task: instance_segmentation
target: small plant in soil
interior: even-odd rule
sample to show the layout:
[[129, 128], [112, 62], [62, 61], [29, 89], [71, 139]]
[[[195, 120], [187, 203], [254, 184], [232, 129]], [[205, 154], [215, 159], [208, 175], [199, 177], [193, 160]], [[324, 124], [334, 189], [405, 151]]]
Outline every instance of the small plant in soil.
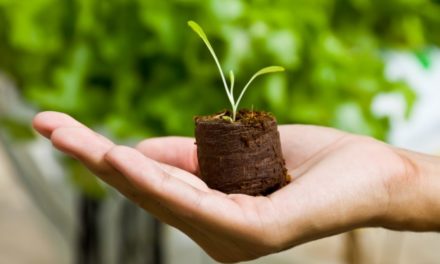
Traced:
[[261, 111], [238, 110], [239, 103], [249, 86], [256, 77], [264, 74], [284, 71], [284, 67], [276, 66], [266, 67], [256, 72], [249, 80], [241, 91], [236, 100], [234, 96], [234, 85], [235, 79], [233, 71], [229, 71], [229, 78], [230, 84], [228, 85], [217, 57], [206, 35], [201, 27], [193, 21], [189, 21], [188, 25], [196, 32], [206, 45], [212, 56], [219, 71], [232, 111], [226, 110], [212, 115], [195, 117], [195, 133], [199, 165], [201, 177], [209, 187], [227, 193], [241, 193], [251, 195], [267, 195], [277, 190], [285, 185], [290, 181], [282, 154], [279, 134], [275, 117], [268, 113]]
[[203, 40], [211, 54], [215, 62], [221, 76], [226, 93], [232, 109], [232, 122], [236, 121], [236, 116], [238, 107], [241, 100], [244, 94], [248, 88], [255, 78], [259, 76], [264, 74], [277, 72], [284, 71], [284, 68], [280, 66], [272, 66], [266, 67], [260, 70], [253, 75], [244, 87], [241, 92], [237, 100], [235, 100], [234, 95], [234, 83], [235, 79], [234, 74], [232, 70], [229, 71], [230, 85], [228, 86], [226, 79], [218, 59], [206, 35], [201, 27], [197, 23], [193, 21], [189, 21], [188, 24], [199, 36]]

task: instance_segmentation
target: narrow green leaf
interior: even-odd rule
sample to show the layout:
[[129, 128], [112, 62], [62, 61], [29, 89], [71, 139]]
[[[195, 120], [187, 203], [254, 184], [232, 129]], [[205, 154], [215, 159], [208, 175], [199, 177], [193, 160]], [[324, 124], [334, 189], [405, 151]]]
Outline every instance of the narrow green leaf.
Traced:
[[276, 72], [281, 72], [286, 70], [283, 67], [279, 66], [269, 66], [260, 70], [256, 73], [254, 74], [253, 78], [263, 74], [271, 73]]
[[283, 67], [279, 66], [269, 66], [260, 70], [254, 74], [245, 86], [241, 92], [240, 95], [235, 103], [234, 107], [232, 108], [236, 110], [238, 107], [239, 103], [241, 100], [244, 94], [249, 86], [255, 78], [261, 75], [269, 73], [280, 72], [285, 70]]
[[191, 20], [187, 22], [189, 23], [188, 24], [204, 42], [205, 43], [213, 58], [215, 62], [221, 76], [227, 96], [230, 102], [232, 108], [234, 105], [234, 99], [232, 94], [231, 94], [227, 84], [226, 79], [222, 70], [221, 66], [217, 57], [205, 33], [201, 27], [195, 22]]
[[187, 22], [189, 23], [188, 24], [199, 36], [210, 48], [211, 46], [207, 37], [205, 33], [201, 27], [195, 22], [191, 20]]

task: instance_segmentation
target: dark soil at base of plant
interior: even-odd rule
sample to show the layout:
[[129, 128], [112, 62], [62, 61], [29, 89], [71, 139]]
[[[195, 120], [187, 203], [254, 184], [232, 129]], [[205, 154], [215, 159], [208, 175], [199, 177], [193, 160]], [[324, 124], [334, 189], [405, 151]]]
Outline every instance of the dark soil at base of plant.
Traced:
[[275, 117], [268, 113], [259, 111], [240, 110], [237, 114], [236, 121], [232, 123], [230, 111], [225, 111], [212, 115], [195, 117], [195, 133], [201, 178], [206, 182], [209, 187], [227, 193], [239, 193], [251, 195], [267, 195], [283, 187], [290, 181], [282, 154], [279, 134]]

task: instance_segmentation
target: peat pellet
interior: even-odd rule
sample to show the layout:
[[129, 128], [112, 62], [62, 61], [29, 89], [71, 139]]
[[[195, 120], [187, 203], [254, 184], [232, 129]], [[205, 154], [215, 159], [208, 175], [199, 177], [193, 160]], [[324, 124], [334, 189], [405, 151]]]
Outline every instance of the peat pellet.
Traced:
[[239, 110], [235, 123], [230, 121], [230, 113], [226, 111], [212, 115], [195, 117], [195, 133], [200, 174], [202, 180], [206, 182], [209, 187], [228, 194], [233, 193], [241, 193], [255, 196], [262, 195], [267, 195], [279, 189], [288, 183], [289, 179], [282, 154], [279, 134], [275, 117], [268, 113], [259, 111]]

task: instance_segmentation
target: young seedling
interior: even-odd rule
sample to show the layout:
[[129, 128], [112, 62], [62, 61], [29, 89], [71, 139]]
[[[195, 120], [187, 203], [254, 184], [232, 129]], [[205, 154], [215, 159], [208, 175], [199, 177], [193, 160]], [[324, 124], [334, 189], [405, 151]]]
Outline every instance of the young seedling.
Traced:
[[[266, 67], [260, 70], [253, 75], [244, 87], [239, 95], [238, 99], [235, 101], [234, 94], [234, 83], [235, 79], [234, 74], [232, 70], [229, 71], [230, 85], [228, 86], [227, 82], [220, 64], [218, 59], [205, 33], [201, 27], [197, 23], [193, 21], [188, 21], [188, 25], [194, 30], [203, 41], [207, 47], [211, 54], [215, 62], [221, 76], [226, 93], [232, 109], [232, 120], [229, 121], [235, 122], [236, 118], [237, 110], [240, 102], [244, 94], [250, 85], [254, 80], [257, 77], [264, 74], [284, 71], [284, 68], [280, 66], [272, 66]], [[226, 116], [225, 120], [229, 120]]]

